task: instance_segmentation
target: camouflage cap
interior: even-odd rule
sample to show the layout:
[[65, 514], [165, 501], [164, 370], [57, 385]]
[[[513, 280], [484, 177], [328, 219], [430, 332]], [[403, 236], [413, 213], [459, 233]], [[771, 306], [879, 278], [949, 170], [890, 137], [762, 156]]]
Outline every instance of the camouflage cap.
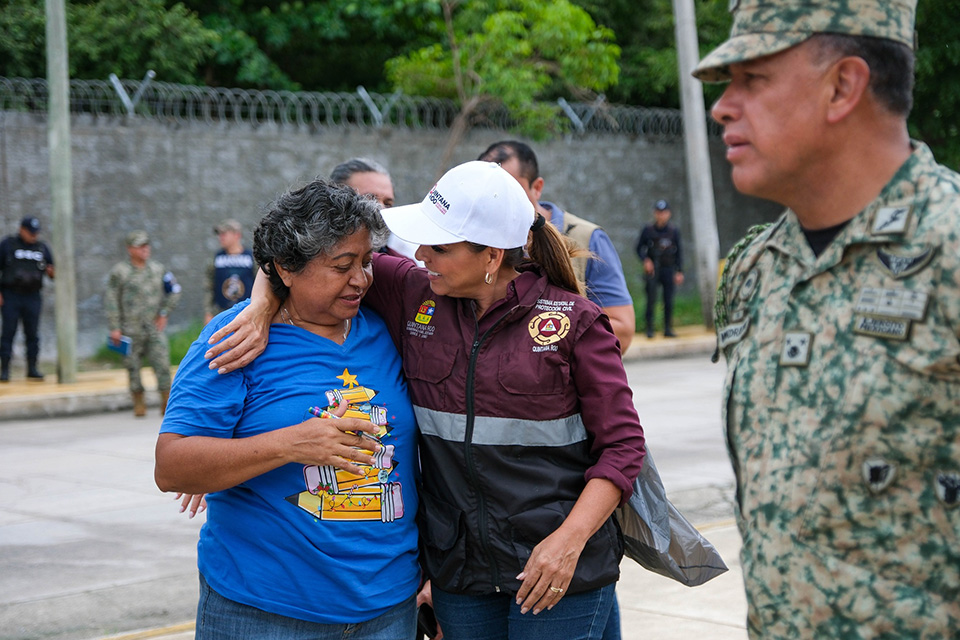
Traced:
[[136, 230], [129, 233], [126, 237], [126, 245], [130, 247], [138, 247], [149, 244], [149, 238], [147, 232], [143, 230]]
[[237, 220], [230, 218], [221, 221], [213, 227], [213, 231], [217, 234], [223, 232], [231, 231], [238, 232], [242, 232], [242, 226]]
[[704, 58], [692, 73], [695, 77], [705, 82], [724, 82], [730, 79], [728, 65], [751, 60], [783, 51], [800, 43], [817, 33], [828, 33], [885, 38], [914, 47], [914, 19], [917, 0], [730, 0], [730, 7], [734, 20], [729, 39]]

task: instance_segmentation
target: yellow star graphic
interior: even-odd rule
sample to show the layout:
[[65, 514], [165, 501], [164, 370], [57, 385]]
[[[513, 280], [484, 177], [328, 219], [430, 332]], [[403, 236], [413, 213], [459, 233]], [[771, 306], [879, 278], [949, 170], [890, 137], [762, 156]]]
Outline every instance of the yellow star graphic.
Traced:
[[359, 384], [356, 379], [356, 376], [350, 374], [347, 368], [345, 368], [343, 374], [335, 377], [342, 380], [344, 384], [344, 386], [351, 389]]

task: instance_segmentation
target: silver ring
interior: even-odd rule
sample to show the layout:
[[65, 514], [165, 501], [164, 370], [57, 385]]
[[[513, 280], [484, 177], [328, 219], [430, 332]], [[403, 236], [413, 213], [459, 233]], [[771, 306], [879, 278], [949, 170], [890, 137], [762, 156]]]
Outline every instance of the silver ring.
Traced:
[[550, 589], [553, 592], [559, 594], [563, 593], [564, 589], [562, 588], [551, 586]]

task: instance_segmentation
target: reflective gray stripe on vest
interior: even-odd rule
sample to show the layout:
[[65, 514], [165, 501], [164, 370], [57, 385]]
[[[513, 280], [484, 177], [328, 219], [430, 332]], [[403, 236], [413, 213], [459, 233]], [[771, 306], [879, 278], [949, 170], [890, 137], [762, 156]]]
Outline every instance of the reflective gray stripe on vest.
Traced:
[[[558, 446], [565, 446], [581, 442], [587, 439], [587, 433], [579, 413], [567, 417], [548, 420], [535, 420], [477, 416], [474, 423], [473, 443], [481, 445]], [[423, 434], [438, 437], [444, 440], [462, 442], [465, 438], [466, 415], [443, 412], [416, 406], [414, 408], [419, 427]]]

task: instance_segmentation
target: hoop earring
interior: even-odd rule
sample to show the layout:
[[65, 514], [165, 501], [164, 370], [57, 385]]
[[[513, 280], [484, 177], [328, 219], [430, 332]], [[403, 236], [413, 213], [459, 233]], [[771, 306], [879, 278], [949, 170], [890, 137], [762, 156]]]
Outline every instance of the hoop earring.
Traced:
[[493, 284], [493, 280], [489, 272], [485, 273], [484, 281], [487, 285], [491, 285]]

